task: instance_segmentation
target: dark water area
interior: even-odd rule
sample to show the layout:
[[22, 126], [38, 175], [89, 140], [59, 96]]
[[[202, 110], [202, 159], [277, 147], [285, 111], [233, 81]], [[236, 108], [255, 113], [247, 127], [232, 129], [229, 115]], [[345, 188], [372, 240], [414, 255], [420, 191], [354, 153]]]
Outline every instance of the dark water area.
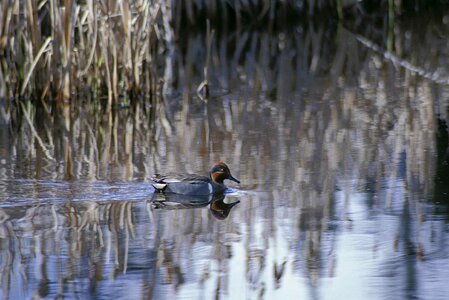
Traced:
[[[448, 15], [422, 23], [402, 21], [391, 31], [367, 32], [339, 26], [299, 26], [286, 31], [242, 31], [237, 34], [218, 32], [213, 43], [210, 69], [211, 97], [204, 101], [197, 96], [196, 89], [201, 82], [206, 51], [204, 32], [193, 33], [177, 40], [160, 64], [161, 82], [154, 102], [143, 100], [105, 113], [96, 102], [86, 104], [81, 95], [56, 113], [26, 103], [27, 116], [20, 114], [5, 101], [0, 105], [0, 298], [5, 299], [54, 298], [147, 299], [446, 299], [449, 292], [448, 161]], [[226, 162], [241, 184], [228, 182], [230, 190], [220, 197], [183, 197], [155, 194], [149, 183], [151, 174], [170, 172], [207, 174], [212, 163], [218, 160]], [[391, 40], [395, 50], [388, 52]]]

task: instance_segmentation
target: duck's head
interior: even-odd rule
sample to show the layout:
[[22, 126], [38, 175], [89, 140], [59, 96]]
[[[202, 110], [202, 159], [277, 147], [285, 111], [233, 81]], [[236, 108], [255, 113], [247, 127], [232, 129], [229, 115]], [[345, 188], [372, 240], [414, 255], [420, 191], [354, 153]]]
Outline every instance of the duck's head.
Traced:
[[212, 181], [219, 184], [223, 184], [223, 180], [227, 179], [231, 180], [237, 183], [240, 183], [240, 181], [232, 176], [228, 167], [225, 163], [221, 162], [215, 162], [210, 171], [210, 177]]

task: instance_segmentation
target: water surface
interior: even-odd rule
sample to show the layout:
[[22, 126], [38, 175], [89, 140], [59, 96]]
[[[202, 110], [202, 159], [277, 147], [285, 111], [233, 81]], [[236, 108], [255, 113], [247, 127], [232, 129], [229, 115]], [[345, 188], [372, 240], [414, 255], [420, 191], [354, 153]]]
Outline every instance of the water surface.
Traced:
[[[6, 299], [41, 297], [89, 298], [274, 299], [446, 299], [449, 292], [449, 237], [447, 199], [447, 102], [449, 91], [441, 82], [398, 65], [382, 53], [361, 43], [357, 35], [343, 28], [299, 27], [287, 32], [242, 32], [240, 36], [219, 34], [214, 44], [211, 77], [213, 97], [204, 102], [194, 92], [201, 81], [204, 34], [193, 34], [168, 58], [160, 93], [152, 105], [144, 101], [105, 114], [99, 105], [79, 105], [77, 98], [58, 115], [31, 108], [34, 131], [28, 122], [3, 106], [0, 137], [0, 296]], [[217, 199], [197, 199], [194, 206], [167, 205], [149, 188], [148, 179], [151, 174], [171, 171], [207, 174], [212, 162], [224, 160], [242, 184], [229, 183], [231, 190], [221, 199], [225, 203], [241, 202], [217, 217], [211, 204]], [[396, 28], [395, 39], [404, 46], [397, 57], [433, 72], [445, 58], [445, 29], [436, 23], [425, 32], [405, 26]], [[417, 43], [424, 36], [435, 48], [430, 60], [426, 45]]]

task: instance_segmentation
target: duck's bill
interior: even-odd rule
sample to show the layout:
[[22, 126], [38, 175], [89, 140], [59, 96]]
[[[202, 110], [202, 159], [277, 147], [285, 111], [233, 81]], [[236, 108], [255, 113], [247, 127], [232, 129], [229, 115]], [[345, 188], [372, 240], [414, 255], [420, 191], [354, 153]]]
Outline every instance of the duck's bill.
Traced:
[[233, 181], [239, 184], [240, 184], [240, 181], [232, 176], [231, 174], [228, 179]]

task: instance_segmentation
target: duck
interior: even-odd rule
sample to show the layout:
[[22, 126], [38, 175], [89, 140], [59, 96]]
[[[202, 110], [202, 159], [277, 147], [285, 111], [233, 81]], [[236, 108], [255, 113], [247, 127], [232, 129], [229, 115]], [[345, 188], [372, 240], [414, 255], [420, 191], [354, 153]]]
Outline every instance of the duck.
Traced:
[[171, 193], [187, 195], [207, 195], [219, 193], [223, 193], [227, 188], [223, 180], [230, 180], [240, 184], [239, 180], [232, 176], [229, 167], [224, 162], [218, 161], [213, 164], [211, 168], [208, 176], [192, 174], [172, 174], [164, 175], [156, 174], [152, 176], [151, 183], [157, 192], [166, 193]]

